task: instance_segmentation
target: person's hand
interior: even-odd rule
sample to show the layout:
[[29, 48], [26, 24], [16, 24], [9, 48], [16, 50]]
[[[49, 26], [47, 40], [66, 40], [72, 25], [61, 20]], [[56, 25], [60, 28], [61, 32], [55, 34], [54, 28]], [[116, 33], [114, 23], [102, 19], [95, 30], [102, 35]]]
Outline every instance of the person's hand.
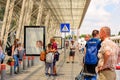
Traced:
[[98, 72], [102, 70], [103, 68], [103, 66], [99, 66], [98, 68]]
[[10, 58], [13, 58], [13, 56], [10, 56]]
[[84, 63], [80, 63], [80, 64], [83, 68], [84, 64]]

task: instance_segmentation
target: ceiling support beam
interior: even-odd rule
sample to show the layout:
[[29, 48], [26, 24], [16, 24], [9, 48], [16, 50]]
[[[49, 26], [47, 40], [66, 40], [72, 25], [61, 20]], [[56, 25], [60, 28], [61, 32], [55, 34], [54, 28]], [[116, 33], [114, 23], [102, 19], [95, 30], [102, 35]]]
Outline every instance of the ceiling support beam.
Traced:
[[[6, 22], [4, 23], [3, 24], [4, 31], [4, 32], [3, 33], [2, 31], [2, 36], [1, 36], [3, 39], [3, 34], [4, 36], [3, 47], [4, 51], [5, 50], [7, 42], [9, 31], [11, 25], [12, 17], [14, 6], [15, 0], [7, 0], [7, 2], [5, 14], [6, 14], [5, 19], [4, 17], [5, 20], [4, 21]], [[5, 32], [5, 36], [4, 33]], [[7, 13], [7, 11], [8, 11], [8, 12]]]
[[32, 12], [33, 8], [33, 3], [34, 5], [33, 0], [27, 0], [25, 6], [25, 12], [23, 21], [22, 28], [21, 32], [20, 39], [23, 44], [24, 40], [24, 26], [29, 26], [30, 24]]
[[3, 23], [1, 33], [1, 39], [3, 43], [3, 38], [5, 31], [7, 20], [9, 12], [7, 11], [9, 11], [10, 1], [11, 0], [8, 0], [6, 4], [6, 7], [4, 15]]
[[18, 27], [16, 33], [16, 39], [19, 39], [21, 30], [22, 29], [23, 21], [24, 17], [25, 7], [26, 0], [23, 0], [22, 7], [20, 15]]
[[40, 2], [39, 9], [37, 17], [36, 26], [40, 26], [41, 24], [43, 11], [43, 6], [44, 2], [43, 1], [45, 0], [41, 0]]
[[48, 10], [47, 15], [45, 21], [45, 27], [46, 39], [46, 44], [50, 43], [49, 42], [49, 38], [47, 30], [48, 29], [50, 20], [51, 12], [52, 11]]

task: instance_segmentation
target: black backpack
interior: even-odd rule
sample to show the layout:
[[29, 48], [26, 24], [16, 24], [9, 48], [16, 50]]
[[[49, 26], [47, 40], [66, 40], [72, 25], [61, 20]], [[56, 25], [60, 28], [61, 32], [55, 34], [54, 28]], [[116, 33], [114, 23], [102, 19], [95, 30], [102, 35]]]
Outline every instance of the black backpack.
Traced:
[[57, 61], [59, 61], [59, 57], [60, 53], [57, 51], [54, 55], [54, 59]]
[[11, 56], [12, 52], [12, 46], [8, 46], [10, 47], [6, 47], [6, 51], [8, 56]]

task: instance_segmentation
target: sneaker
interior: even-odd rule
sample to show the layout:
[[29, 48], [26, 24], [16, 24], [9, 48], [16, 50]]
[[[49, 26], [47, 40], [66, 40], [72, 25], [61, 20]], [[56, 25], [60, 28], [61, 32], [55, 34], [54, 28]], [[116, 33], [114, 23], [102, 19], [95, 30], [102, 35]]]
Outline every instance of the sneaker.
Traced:
[[50, 74], [49, 73], [45, 73], [46, 76]]
[[15, 70], [14, 74], [18, 74]]
[[66, 63], [70, 63], [68, 60]]
[[57, 74], [52, 74], [52, 76], [57, 76]]
[[57, 74], [54, 74], [54, 76], [57, 76]]
[[49, 76], [54, 76], [54, 74], [49, 74]]

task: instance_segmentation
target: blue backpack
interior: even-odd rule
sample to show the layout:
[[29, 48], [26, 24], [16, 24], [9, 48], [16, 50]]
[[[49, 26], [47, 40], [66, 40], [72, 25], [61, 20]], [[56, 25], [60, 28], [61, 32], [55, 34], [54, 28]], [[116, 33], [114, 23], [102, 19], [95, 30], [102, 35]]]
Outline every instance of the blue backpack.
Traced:
[[84, 60], [85, 60], [85, 64], [97, 64], [98, 62], [98, 56], [97, 58], [98, 51], [100, 48], [100, 43], [101, 43], [99, 39], [95, 38], [93, 38], [89, 40], [86, 44], [86, 54]]

